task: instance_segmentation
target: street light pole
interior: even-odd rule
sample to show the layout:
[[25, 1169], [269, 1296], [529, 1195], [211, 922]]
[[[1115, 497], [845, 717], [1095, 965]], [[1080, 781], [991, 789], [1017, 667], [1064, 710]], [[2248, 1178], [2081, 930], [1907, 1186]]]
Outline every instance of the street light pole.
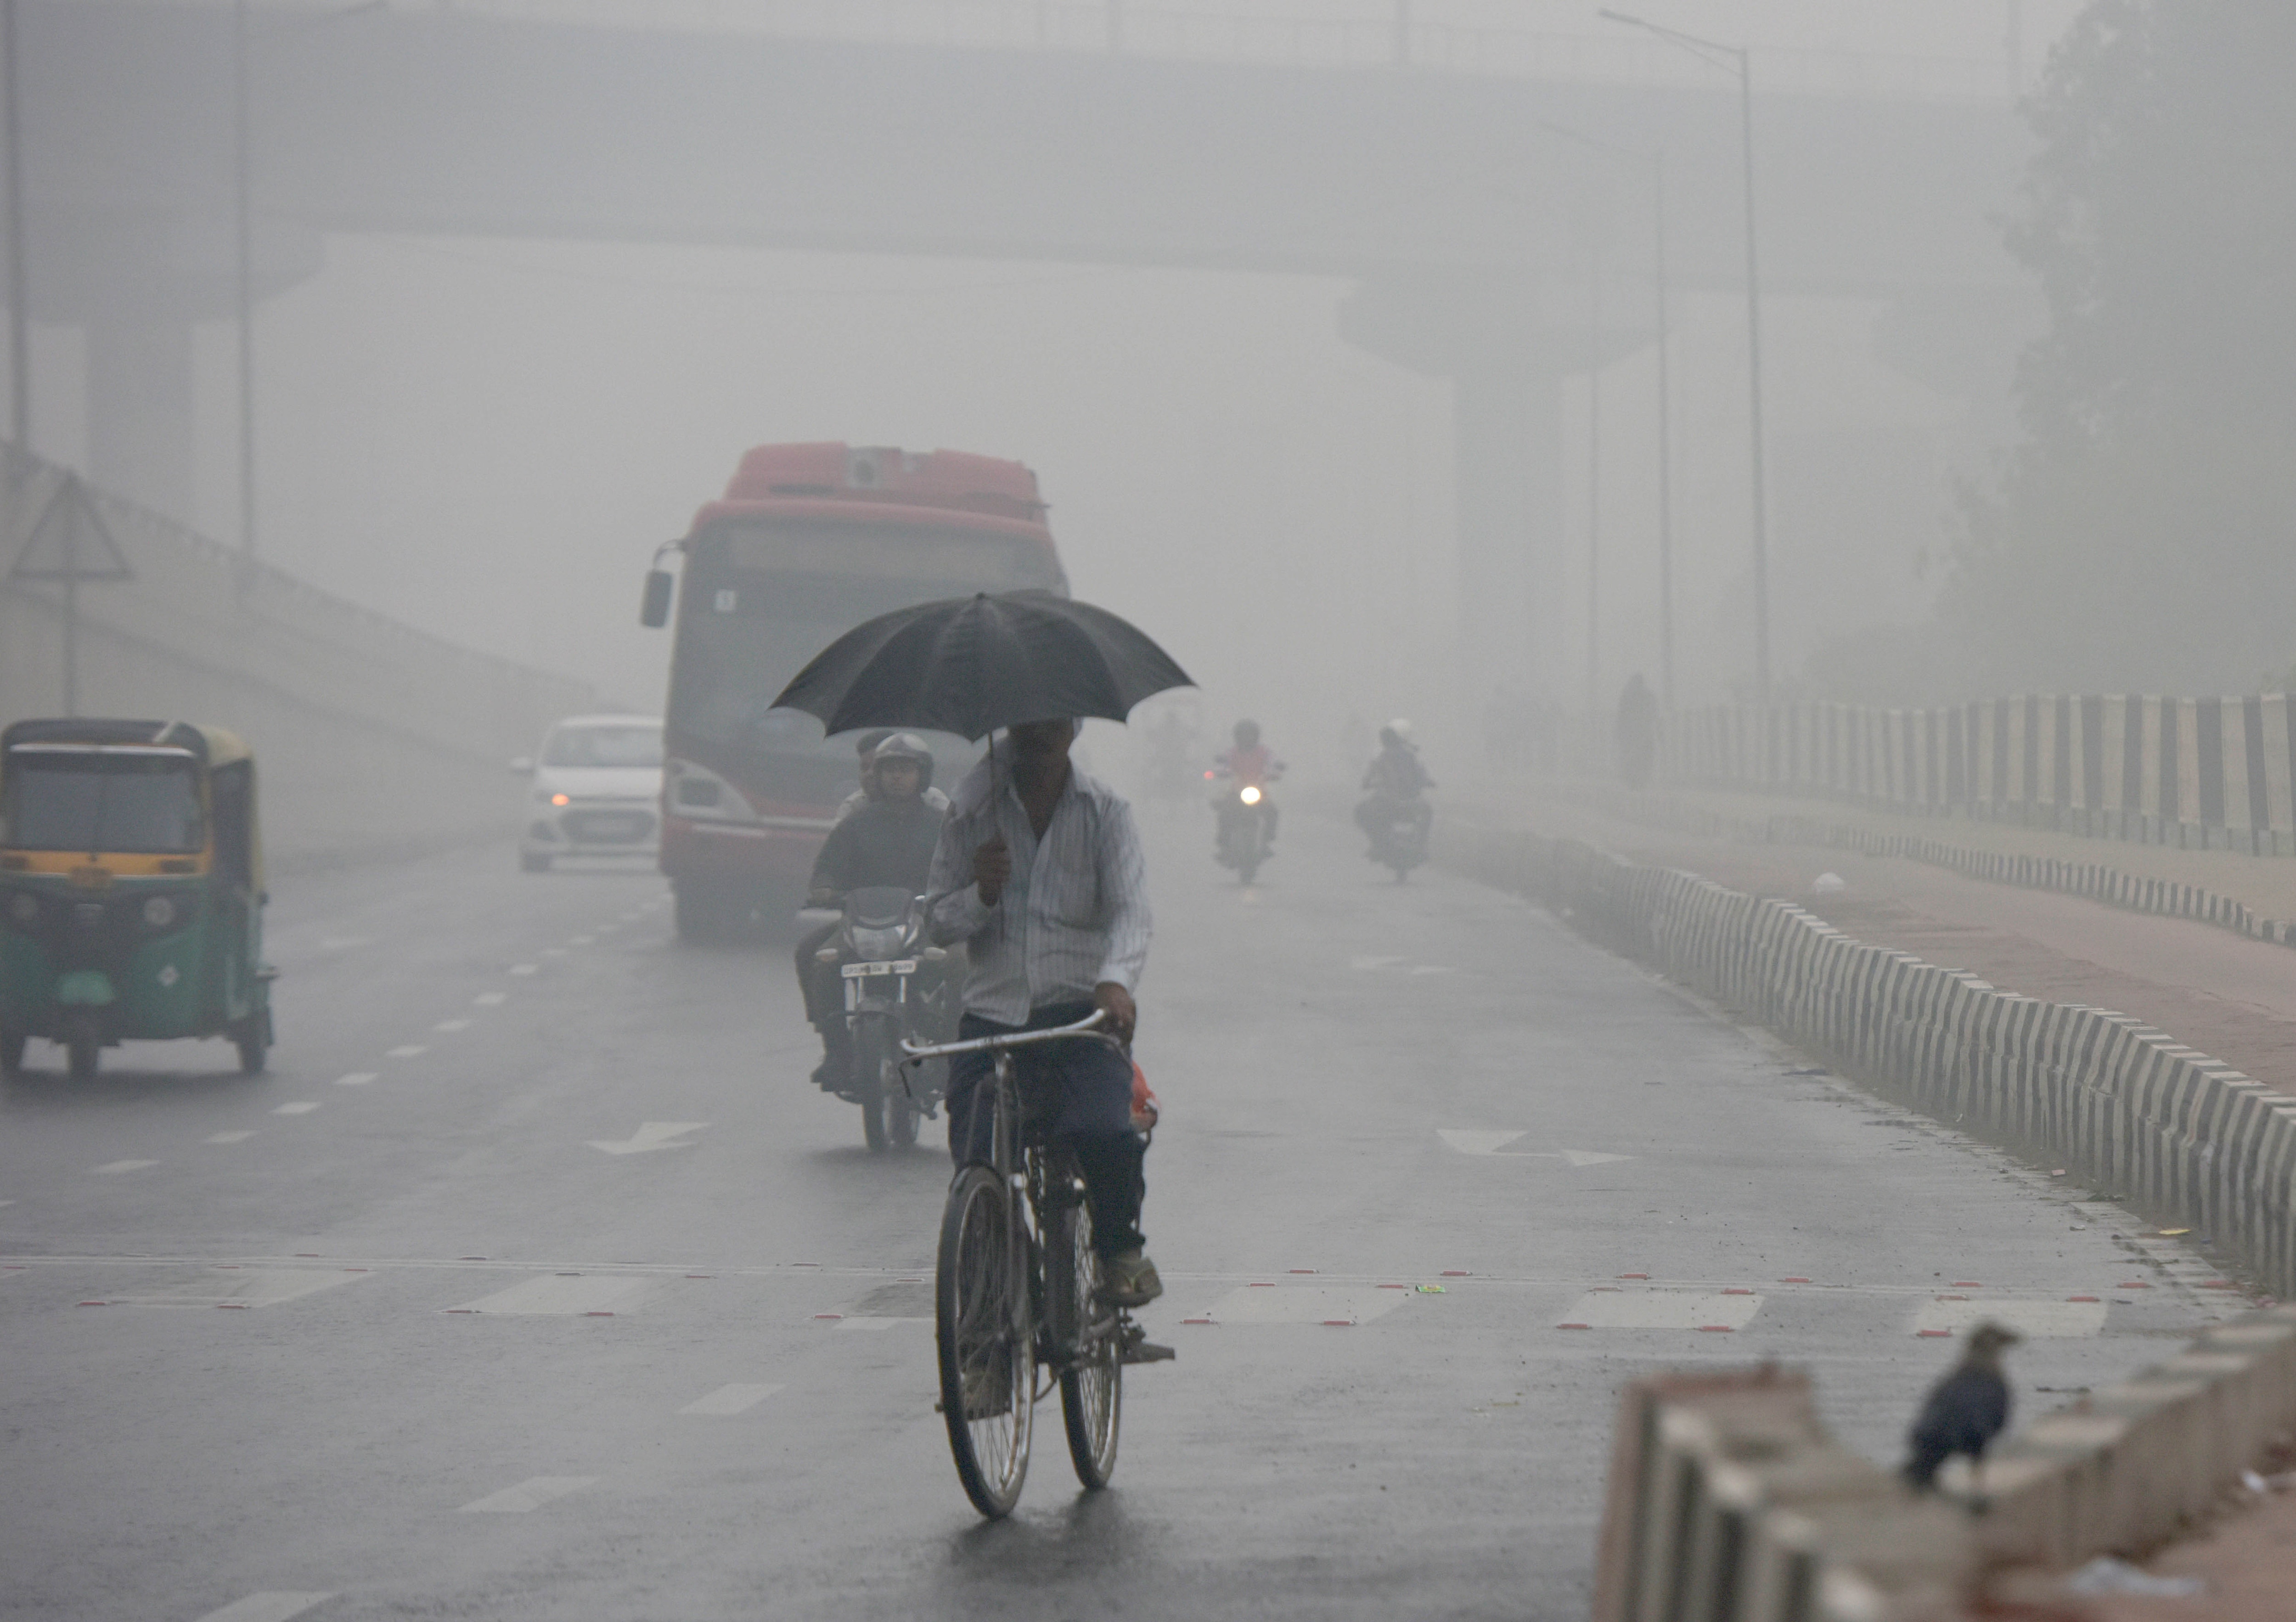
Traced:
[[[1714, 65], [1734, 65], [1740, 86], [1749, 348], [1750, 438], [1756, 648], [1757, 700], [1767, 705], [1771, 692], [1771, 668], [1765, 450], [1757, 222], [1755, 201], [1751, 50], [1691, 35], [1605, 8], [1599, 12], [1607, 19], [1640, 29], [1678, 45]], [[1732, 59], [1732, 63], [1717, 62], [1717, 56]]]
[[9, 311], [11, 432], [19, 451], [28, 454], [33, 449], [28, 275], [26, 266], [25, 176], [18, 0], [0, 0], [0, 95], [4, 95], [7, 301]]
[[239, 426], [239, 482], [242, 564], [252, 566], [257, 552], [254, 345], [252, 330], [253, 292], [248, 15], [247, 0], [234, 0], [233, 17], [234, 78], [235, 272]]

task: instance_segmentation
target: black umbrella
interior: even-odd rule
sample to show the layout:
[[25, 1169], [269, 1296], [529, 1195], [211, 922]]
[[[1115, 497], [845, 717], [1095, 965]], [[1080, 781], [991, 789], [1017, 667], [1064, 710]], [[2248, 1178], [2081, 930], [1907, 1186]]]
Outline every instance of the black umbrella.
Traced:
[[774, 702], [776, 708], [792, 708], [818, 717], [831, 733], [872, 726], [939, 730], [976, 740], [1016, 723], [1062, 717], [1101, 717], [1122, 722], [1136, 704], [1157, 692], [1193, 684], [1174, 660], [1136, 627], [1104, 610], [1041, 591], [1021, 591], [934, 602], [879, 616], [842, 635], [810, 660]]

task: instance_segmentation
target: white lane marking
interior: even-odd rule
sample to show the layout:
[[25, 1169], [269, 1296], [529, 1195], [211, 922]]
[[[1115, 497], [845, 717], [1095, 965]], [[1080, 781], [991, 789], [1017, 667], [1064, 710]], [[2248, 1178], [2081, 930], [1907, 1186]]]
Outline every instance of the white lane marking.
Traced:
[[580, 1315], [590, 1313], [616, 1313], [630, 1309], [648, 1288], [649, 1279], [627, 1275], [576, 1274], [545, 1274], [446, 1310], [451, 1313], [537, 1315]]
[[243, 1267], [217, 1267], [187, 1281], [150, 1290], [102, 1298], [111, 1304], [166, 1307], [213, 1307], [226, 1306], [258, 1308], [289, 1301], [372, 1276], [366, 1273], [332, 1269]]
[[197, 1622], [287, 1622], [333, 1596], [332, 1593], [304, 1593], [268, 1591], [251, 1593], [203, 1616]]
[[234, 1144], [247, 1140], [256, 1135], [250, 1130], [238, 1130], [215, 1133], [204, 1140], [207, 1144], [222, 1145]]
[[1759, 1293], [1732, 1294], [1684, 1290], [1595, 1290], [1581, 1296], [1557, 1323], [1596, 1329], [1664, 1329], [1695, 1330], [1710, 1327], [1742, 1328], [1755, 1316], [1766, 1298]]
[[526, 1512], [594, 1484], [599, 1477], [537, 1477], [461, 1506], [458, 1512]]
[[586, 946], [594, 943], [594, 937], [590, 935], [581, 935], [570, 938], [569, 945], [575, 946]]
[[840, 1318], [833, 1326], [840, 1331], [882, 1331], [900, 1324], [930, 1323], [933, 1320], [924, 1317], [887, 1316], [864, 1316], [848, 1315]]
[[1450, 967], [1442, 965], [1414, 965], [1408, 972], [1413, 977], [1448, 973], [1456, 971]]
[[1204, 1315], [1221, 1324], [1319, 1324], [1337, 1323], [1363, 1323], [1382, 1316], [1405, 1304], [1409, 1293], [1371, 1286], [1288, 1286], [1258, 1287], [1247, 1285], [1221, 1297]]
[[116, 1175], [152, 1167], [160, 1163], [155, 1160], [141, 1159], [123, 1159], [99, 1166], [92, 1169], [94, 1175]]
[[1980, 1298], [1964, 1300], [1934, 1299], [1922, 1303], [1912, 1323], [1912, 1332], [1942, 1331], [1956, 1336], [1982, 1320], [1994, 1320], [2026, 1338], [2076, 1338], [2095, 1336], [2103, 1330], [2108, 1309], [2104, 1302], [2075, 1302], [2060, 1299], [1991, 1299]]
[[470, 1027], [474, 1022], [468, 1019], [456, 1019], [439, 1022], [433, 1027], [434, 1031], [444, 1033], [458, 1032]]
[[421, 1055], [427, 1052], [427, 1047], [418, 1044], [405, 1044], [387, 1051], [386, 1057], [401, 1060], [411, 1059]]
[[370, 1072], [354, 1072], [339, 1077], [334, 1085], [344, 1086], [355, 1086], [366, 1085], [378, 1078], [377, 1073]]
[[726, 1385], [677, 1410], [677, 1413], [686, 1415], [726, 1416], [741, 1414], [784, 1388], [779, 1384], [735, 1384]]
[[483, 1007], [499, 1006], [507, 1001], [507, 993], [495, 991], [481, 993], [473, 998], [474, 1005]]
[[617, 1156], [666, 1149], [695, 1146], [690, 1143], [671, 1142], [686, 1134], [704, 1129], [709, 1123], [649, 1122], [644, 1122], [629, 1139], [619, 1141], [587, 1140], [587, 1146]]
[[1562, 1159], [1574, 1168], [1636, 1159], [1611, 1152], [1570, 1149], [1546, 1151], [1513, 1147], [1526, 1135], [1525, 1132], [1471, 1129], [1438, 1129], [1438, 1135], [1447, 1145], [1461, 1153], [1481, 1156], [1496, 1155], [1523, 1158]]
[[1523, 1130], [1505, 1131], [1456, 1129], [1439, 1129], [1438, 1135], [1448, 1146], [1460, 1152], [1473, 1155], [1488, 1155], [1526, 1135]]
[[317, 1102], [300, 1101], [283, 1103], [272, 1110], [273, 1114], [291, 1116], [308, 1113], [321, 1107]]
[[529, 963], [512, 965], [507, 972], [514, 976], [530, 976], [538, 972], [538, 964]]

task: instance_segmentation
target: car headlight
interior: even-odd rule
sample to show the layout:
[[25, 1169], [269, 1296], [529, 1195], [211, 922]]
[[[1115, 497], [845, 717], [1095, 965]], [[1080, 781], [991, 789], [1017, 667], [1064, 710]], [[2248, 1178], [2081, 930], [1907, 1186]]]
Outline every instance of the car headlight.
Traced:
[[882, 961], [890, 959], [899, 953], [906, 940], [907, 931], [905, 925], [887, 928], [856, 928], [850, 932], [855, 952], [866, 961]]
[[35, 923], [39, 917], [40, 908], [37, 897], [29, 891], [19, 891], [12, 897], [9, 905], [10, 915], [14, 922], [25, 925]]
[[177, 915], [177, 908], [174, 900], [167, 896], [153, 896], [144, 901], [142, 910], [143, 922], [149, 927], [156, 930], [166, 928], [174, 922]]

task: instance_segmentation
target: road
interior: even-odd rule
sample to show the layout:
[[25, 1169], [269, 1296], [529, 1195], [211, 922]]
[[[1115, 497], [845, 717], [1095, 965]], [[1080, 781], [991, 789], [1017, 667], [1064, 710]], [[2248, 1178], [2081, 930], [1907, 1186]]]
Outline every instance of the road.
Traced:
[[1149, 1166], [1148, 1231], [1169, 1293], [1144, 1315], [1180, 1359], [1132, 1372], [1115, 1489], [1080, 1496], [1050, 1424], [1018, 1516], [984, 1527], [960, 1495], [933, 1403], [929, 1270], [947, 1162], [936, 1148], [871, 1157], [853, 1109], [816, 1093], [786, 952], [682, 948], [651, 873], [518, 874], [506, 848], [282, 882], [271, 913], [281, 1029], [272, 1074], [238, 1077], [222, 1044], [115, 1049], [94, 1082], [71, 1085], [44, 1044], [0, 1109], [0, 1616], [104, 1619], [475, 1618], [1573, 1618], [1583, 1615], [1616, 1389], [1642, 1370], [1777, 1356], [1814, 1365], [1830, 1421], [1881, 1459], [1956, 1342], [1915, 1332], [2005, 1311], [2042, 1334], [2011, 1356], [2025, 1414], [2154, 1359], [2226, 1298], [2121, 1214], [1851, 1089], [1584, 942], [1529, 905], [1435, 873], [1396, 887], [1304, 810], [1253, 889], [1213, 866], [1202, 825], [1151, 825], [1159, 937], [1143, 995], [1142, 1056], [1166, 1107]]

